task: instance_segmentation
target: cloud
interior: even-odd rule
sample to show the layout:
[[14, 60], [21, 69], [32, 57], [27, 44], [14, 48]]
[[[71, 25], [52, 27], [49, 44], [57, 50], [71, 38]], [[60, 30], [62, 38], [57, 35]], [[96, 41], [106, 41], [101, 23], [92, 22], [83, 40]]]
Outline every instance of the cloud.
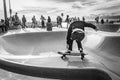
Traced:
[[120, 7], [119, 4], [120, 4], [120, 0], [108, 0], [110, 1], [106, 0], [95, 0], [97, 1], [93, 1], [93, 3], [90, 3], [93, 5], [85, 5], [86, 7], [86, 9], [85, 9], [88, 13], [89, 14], [101, 15], [102, 14], [110, 14], [116, 12], [120, 10], [119, 7]]
[[19, 13], [24, 13], [22, 14], [30, 13], [34, 13], [43, 14], [47, 14], [48, 11], [52, 10], [56, 10], [56, 8], [52, 8], [46, 7], [48, 8], [42, 7], [24, 7], [24, 9], [22, 10], [16, 11]]
[[46, 12], [49, 14], [61, 13], [65, 11], [66, 10], [57, 9], [53, 9], [55, 10], [50, 10]]
[[110, 14], [114, 13], [114, 14], [119, 11], [120, 11], [120, 4], [119, 6], [120, 2], [119, 0], [110, 0], [108, 3], [108, 0], [105, 1], [107, 2], [103, 1], [105, 2], [101, 5], [96, 5], [94, 9], [94, 11], [99, 12], [101, 13], [99, 14]]
[[73, 8], [79, 9], [84, 8], [78, 5], [73, 5], [72, 8]]
[[92, 6], [96, 5], [97, 1], [96, 1], [92, 0], [94, 1], [83, 2], [82, 5], [88, 6]]
[[[50, 0], [55, 2], [61, 2], [61, 3], [70, 3], [70, 2], [76, 2], [77, 1], [77, 2], [85, 2], [89, 0]], [[40, 0], [37, 0], [37, 1], [40, 1]], [[48, 0], [46, 0], [47, 2]], [[43, 1], [43, 0], [42, 1]], [[45, 0], [44, 0], [45, 1]]]
[[71, 2], [85, 2], [89, 0], [56, 0], [54, 1], [63, 2], [67, 3], [68, 1], [68, 3]]
[[72, 8], [75, 9], [81, 9], [85, 6], [81, 5], [81, 3], [77, 2], [75, 3], [73, 3]]
[[73, 2], [72, 8], [77, 9], [89, 8], [90, 7], [96, 5], [97, 1], [93, 0], [90, 0], [82, 1], [81, 0], [77, 2]]
[[[84, 16], [92, 14], [111, 14], [115, 13], [113, 14], [118, 14], [120, 11], [119, 7], [120, 9], [119, 3], [120, 5], [120, 0], [11, 0], [11, 5], [12, 3], [11, 7], [12, 5], [13, 15], [16, 12], [18, 12], [19, 15], [23, 15], [23, 14], [40, 16], [41, 14], [46, 15], [56, 16], [60, 14], [60, 13], [64, 13], [66, 16], [66, 14], [70, 14], [70, 16], [82, 16], [80, 15]], [[0, 0], [0, 5], [1, 3], [0, 8], [0, 10], [3, 9], [1, 6], [3, 6], [2, 4], [2, 0]], [[8, 1], [6, 0], [7, 4], [8, 7]], [[3, 16], [3, 14], [1, 14], [1, 12], [0, 13], [1, 15]]]
[[106, 11], [118, 9], [120, 8], [120, 5], [112, 5], [114, 6], [104, 7], [97, 9], [95, 10], [101, 10], [104, 11], [102, 10]]
[[106, 0], [106, 2], [115, 1], [113, 0]]

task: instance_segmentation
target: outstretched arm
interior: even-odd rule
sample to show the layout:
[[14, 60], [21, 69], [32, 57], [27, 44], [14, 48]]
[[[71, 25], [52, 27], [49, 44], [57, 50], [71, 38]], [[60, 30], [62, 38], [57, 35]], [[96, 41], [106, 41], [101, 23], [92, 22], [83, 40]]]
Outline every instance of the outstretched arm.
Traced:
[[95, 29], [97, 31], [98, 30], [96, 26], [90, 23], [85, 23], [85, 27], [89, 27]]

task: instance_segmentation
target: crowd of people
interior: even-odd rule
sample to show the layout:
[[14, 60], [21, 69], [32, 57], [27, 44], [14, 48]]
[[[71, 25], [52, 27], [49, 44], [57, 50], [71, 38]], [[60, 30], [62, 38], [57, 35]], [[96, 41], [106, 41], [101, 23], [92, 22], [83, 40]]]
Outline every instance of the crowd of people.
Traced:
[[[42, 15], [41, 14], [40, 20], [41, 21], [37, 21], [35, 15], [33, 15], [33, 17], [31, 19], [31, 25], [27, 25], [27, 20], [25, 15], [23, 15], [21, 19], [19, 17], [17, 12], [16, 11], [15, 15], [11, 16], [8, 20], [7, 22], [8, 22], [7, 28], [14, 29], [23, 28], [24, 29], [25, 28], [29, 28], [27, 27], [32, 28], [37, 28], [35, 27], [43, 28], [47, 28], [48, 31], [51, 31], [53, 26], [55, 26], [60, 28], [64, 27], [62, 26], [62, 22], [66, 22], [67, 24], [67, 29], [69, 25], [71, 22], [77, 21], [81, 21], [80, 20], [79, 16], [78, 18], [76, 17], [71, 17], [68, 15], [67, 15], [65, 20], [63, 20], [63, 16], [57, 16], [56, 19], [56, 23], [53, 24], [53, 23], [50, 16], [49, 15], [47, 19]], [[0, 25], [1, 25], [5, 24], [6, 21], [2, 20], [1, 19], [1, 24]], [[2, 31], [5, 31], [6, 29], [6, 28], [2, 28]], [[85, 19], [83, 16], [83, 21], [85, 21]], [[40, 22], [40, 25], [39, 23]]]
[[95, 22], [98, 24], [110, 23], [114, 23], [115, 21], [110, 20], [101, 18], [98, 16], [95, 18]]
[[[0, 23], [0, 27], [3, 33], [4, 32], [8, 30], [6, 29], [16, 28], [14, 29], [20, 28], [24, 28], [22, 29], [30, 27], [28, 28], [37, 28], [35, 27], [41, 28], [45, 28], [48, 30], [46, 31], [51, 31], [53, 26], [54, 28], [55, 26], [60, 28], [64, 27], [62, 25], [63, 22], [66, 22], [67, 23], [66, 28], [68, 28], [71, 23], [75, 21], [80, 21], [86, 22], [85, 21], [85, 17], [83, 16], [81, 19], [81, 20], [80, 19], [80, 17], [76, 17], [75, 15], [75, 17], [71, 17], [68, 15], [67, 14], [65, 19], [64, 21], [63, 16], [59, 15], [60, 16], [56, 16], [56, 23], [55, 20], [53, 24], [53, 20], [52, 22], [51, 18], [49, 15], [46, 19], [42, 14], [40, 17], [38, 22], [36, 18], [34, 14], [33, 17], [31, 19], [31, 25], [29, 25], [27, 24], [27, 20], [25, 15], [23, 15], [21, 19], [19, 17], [17, 12], [16, 11], [15, 15], [11, 16], [9, 19], [5, 20], [1, 19]], [[101, 23], [102, 24], [106, 23], [105, 22], [103, 18], [102, 17], [101, 21], [100, 20], [99, 16], [98, 15], [95, 19], [96, 23], [100, 23], [101, 22]], [[105, 21], [108, 22], [108, 19]]]

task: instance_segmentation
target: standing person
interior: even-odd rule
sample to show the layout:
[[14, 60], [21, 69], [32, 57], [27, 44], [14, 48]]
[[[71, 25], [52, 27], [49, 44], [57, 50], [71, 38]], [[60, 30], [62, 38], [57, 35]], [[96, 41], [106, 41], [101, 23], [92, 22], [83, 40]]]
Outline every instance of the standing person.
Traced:
[[8, 17], [6, 21], [5, 19], [5, 31], [9, 31], [8, 30], [10, 26], [9, 23], [10, 19]]
[[99, 23], [99, 17], [98, 15], [95, 19], [96, 23]]
[[75, 15], [74, 20], [75, 21], [77, 21], [77, 17]]
[[47, 22], [46, 26], [47, 24], [47, 31], [52, 31], [52, 25], [50, 16], [48, 16]]
[[15, 21], [18, 21], [19, 19], [17, 11], [15, 14]]
[[57, 23], [57, 28], [59, 24], [59, 17], [58, 15], [56, 19]]
[[15, 16], [13, 15], [11, 19], [13, 24], [15, 21]]
[[17, 26], [21, 24], [20, 20], [18, 16], [18, 13], [16, 11], [14, 18], [15, 20], [14, 25]]
[[0, 28], [3, 34], [4, 31], [5, 33], [5, 21], [2, 19], [1, 18], [0, 24]]
[[59, 25], [61, 29], [62, 27], [62, 19], [59, 15], [57, 19], [58, 19], [58, 27]]
[[15, 15], [11, 16], [10, 23], [10, 29], [14, 26], [15, 20], [15, 16], [13, 16]]
[[84, 23], [85, 21], [85, 17], [83, 15], [82, 19]]
[[80, 21], [80, 18], [78, 16], [78, 21]]
[[66, 23], [67, 21], [67, 29], [70, 23], [70, 19], [68, 14], [67, 17], [65, 21]]
[[101, 22], [101, 24], [104, 24], [104, 19], [102, 17]]
[[32, 21], [32, 28], [35, 28], [37, 20], [36, 22], [36, 20], [35, 16], [33, 16]]
[[42, 28], [45, 28], [45, 20], [46, 20], [42, 14], [40, 20], [41, 18], [41, 24]]
[[22, 20], [23, 28], [27, 27], [26, 24], [26, 19], [25, 15], [23, 15]]
[[45, 28], [45, 23], [43, 19], [41, 22], [42, 26], [42, 28]]
[[106, 23], [109, 23], [109, 20], [107, 18]]
[[2, 19], [1, 20], [0, 27], [3, 33], [6, 32], [7, 32], [7, 31], [9, 27], [9, 20], [8, 17], [6, 21]]
[[78, 50], [79, 50], [81, 54], [85, 54], [83, 52], [83, 48], [81, 42], [84, 38], [85, 37], [85, 33], [84, 28], [86, 27], [90, 27], [96, 30], [97, 30], [97, 27], [94, 25], [90, 23], [88, 23], [81, 21], [76, 21], [72, 23], [71, 22], [69, 29], [68, 27], [67, 38], [66, 36], [67, 40], [67, 47], [68, 49], [66, 53], [69, 53], [70, 54], [72, 50], [73, 41], [75, 40], [76, 41], [78, 46]]

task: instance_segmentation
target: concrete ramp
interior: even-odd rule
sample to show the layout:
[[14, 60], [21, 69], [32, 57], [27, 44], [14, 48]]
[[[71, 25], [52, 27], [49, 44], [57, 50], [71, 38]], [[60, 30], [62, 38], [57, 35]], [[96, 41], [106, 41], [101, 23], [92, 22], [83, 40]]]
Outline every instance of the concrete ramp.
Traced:
[[[111, 78], [109, 76], [104, 70], [108, 72], [109, 72], [102, 63], [100, 63], [96, 57], [90, 55], [86, 56], [86, 60], [85, 63], [81, 61], [80, 57], [79, 56], [75, 57], [68, 57], [70, 58], [66, 61], [63, 60], [59, 57], [62, 55], [57, 54], [57, 51], [64, 50], [66, 50], [66, 31], [56, 31], [52, 32], [43, 32], [23, 33], [19, 33], [10, 35], [2, 36], [0, 38], [1, 50], [1, 54], [0, 63], [2, 66], [0, 66], [3, 69], [18, 73], [28, 75], [39, 77], [53, 78], [58, 79], [66, 80], [67, 79], [69, 80], [70, 78], [73, 79], [78, 78], [78, 80], [83, 78], [86, 80], [98, 80], [97, 76], [101, 80], [111, 80]], [[114, 33], [108, 33], [99, 31], [97, 32], [86, 32], [86, 36], [84, 40], [83, 41], [83, 45], [86, 50], [88, 48], [94, 51], [98, 51], [98, 52], [102, 51], [108, 54], [119, 54], [119, 49], [116, 47], [120, 47], [119, 46], [116, 42], [120, 43], [119, 42], [119, 36], [120, 35], [116, 36], [118, 34]], [[76, 45], [73, 45], [75, 50], [77, 49]], [[7, 53], [7, 57], [2, 56]], [[84, 76], [82, 76], [86, 74], [87, 78]], [[117, 45], [113, 47], [112, 46], [112, 45]], [[103, 75], [104, 73], [105, 75], [105, 76]], [[113, 49], [108, 49], [111, 48]], [[67, 77], [70, 76], [72, 77]], [[31, 73], [30, 71], [31, 69]], [[73, 74], [74, 72], [74, 76]], [[93, 76], [94, 74], [94, 78]]]
[[104, 32], [99, 31], [99, 32], [92, 34], [88, 36], [87, 35], [87, 40], [85, 44], [84, 45], [84, 46], [93, 50], [96, 51], [105, 53], [116, 56], [120, 56], [120, 34], [118, 33]]
[[12, 35], [4, 36], [0, 39], [2, 46], [2, 48], [6, 51], [11, 54], [18, 55], [25, 55], [27, 54], [32, 55], [39, 54], [41, 52], [45, 52], [58, 51], [66, 49], [66, 31], [55, 31], [53, 32], [42, 32], [26, 33], [14, 34]]
[[111, 54], [116, 56], [120, 56], [120, 36], [114, 36], [110, 35], [112, 36], [106, 36], [104, 40], [99, 46], [97, 49], [97, 50], [102, 51], [106, 53]]
[[120, 26], [119, 24], [96, 24], [96, 25], [100, 31], [113, 32], [117, 32], [119, 30]]
[[112, 80], [110, 76], [105, 72], [102, 70], [95, 68], [78, 68], [80, 69], [76, 68], [62, 68], [46, 67], [41, 67], [26, 65], [16, 63], [2, 59], [0, 59], [0, 68], [13, 72], [17, 73], [31, 76], [44, 78], [51, 79], [66, 80]]

